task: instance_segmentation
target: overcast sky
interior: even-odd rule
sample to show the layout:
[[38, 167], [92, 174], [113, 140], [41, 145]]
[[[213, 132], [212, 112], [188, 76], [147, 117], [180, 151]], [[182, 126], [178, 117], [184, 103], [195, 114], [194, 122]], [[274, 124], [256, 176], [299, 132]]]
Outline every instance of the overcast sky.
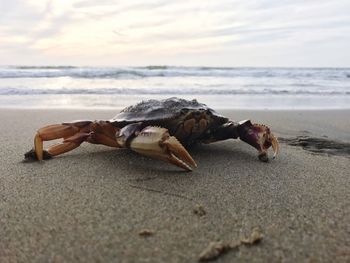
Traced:
[[114, 66], [155, 65], [214, 66], [261, 66], [350, 67], [350, 0], [230, 0], [179, 0], [173, 1], [163, 0], [0, 0], [0, 65], [69, 65]]

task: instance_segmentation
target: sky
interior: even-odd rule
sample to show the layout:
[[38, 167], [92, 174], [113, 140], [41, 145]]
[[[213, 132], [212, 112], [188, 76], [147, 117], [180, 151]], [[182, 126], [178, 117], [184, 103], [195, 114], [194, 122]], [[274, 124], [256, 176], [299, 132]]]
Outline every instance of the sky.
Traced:
[[133, 66], [156, 65], [244, 67], [350, 67], [350, 0], [327, 1], [323, 0], [208, 0], [123, 0], [0, 0], [0, 65], [55, 65], [98, 66]]

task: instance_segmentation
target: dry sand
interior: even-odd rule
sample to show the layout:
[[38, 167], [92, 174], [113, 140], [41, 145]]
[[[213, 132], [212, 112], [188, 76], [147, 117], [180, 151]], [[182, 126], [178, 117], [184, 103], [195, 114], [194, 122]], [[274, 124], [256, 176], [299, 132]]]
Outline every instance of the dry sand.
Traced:
[[[108, 119], [116, 113], [107, 111], [32, 110], [0, 110], [0, 262], [196, 262], [204, 249], [213, 241], [233, 242], [249, 235], [254, 227], [259, 227], [263, 234], [263, 240], [255, 246], [245, 246], [221, 256], [217, 262], [350, 262], [350, 160], [345, 148], [349, 149], [350, 135], [350, 111], [228, 111], [222, 112], [235, 120], [250, 118], [255, 121], [268, 124], [279, 137], [295, 139], [299, 135], [322, 138], [326, 141], [341, 140], [340, 151], [330, 155], [322, 153], [315, 154], [298, 146], [292, 146], [282, 143], [282, 152], [278, 159], [267, 164], [258, 161], [255, 150], [242, 142], [233, 140], [209, 145], [198, 146], [190, 151], [199, 166], [194, 172], [188, 173], [160, 161], [155, 161], [125, 150], [116, 150], [100, 146], [85, 144], [74, 151], [42, 163], [22, 163], [23, 153], [32, 147], [33, 136], [37, 128], [47, 124], [78, 119]], [[204, 215], [193, 212], [199, 206], [205, 211]], [[146, 229], [151, 235], [140, 235]]]

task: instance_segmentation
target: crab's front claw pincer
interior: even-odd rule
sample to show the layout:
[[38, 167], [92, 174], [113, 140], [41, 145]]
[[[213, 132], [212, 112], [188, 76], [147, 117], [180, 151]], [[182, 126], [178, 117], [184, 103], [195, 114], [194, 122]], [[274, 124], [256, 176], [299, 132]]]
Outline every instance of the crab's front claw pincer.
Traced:
[[168, 129], [157, 127], [149, 126], [139, 131], [136, 135], [130, 142], [130, 149], [144, 155], [154, 158], [163, 160], [175, 165], [186, 170], [191, 171], [193, 167], [197, 167], [196, 163], [187, 151], [178, 140], [174, 137], [169, 135]]
[[249, 144], [255, 148], [259, 151], [259, 160], [264, 162], [268, 162], [268, 156], [267, 151], [271, 146], [274, 152], [273, 159], [278, 155], [279, 151], [279, 144], [277, 138], [271, 133], [270, 128], [264, 125], [260, 124], [253, 124], [248, 120], [239, 123], [238, 130], [239, 136], [241, 140]]

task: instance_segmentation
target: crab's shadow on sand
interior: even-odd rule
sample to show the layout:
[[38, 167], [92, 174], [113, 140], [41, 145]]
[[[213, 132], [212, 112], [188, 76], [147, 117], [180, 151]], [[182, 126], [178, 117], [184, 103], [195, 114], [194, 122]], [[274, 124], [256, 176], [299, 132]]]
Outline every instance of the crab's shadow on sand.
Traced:
[[[118, 174], [124, 170], [140, 175], [148, 174], [152, 173], [158, 176], [175, 175], [183, 176], [189, 173], [169, 163], [159, 160], [148, 158], [126, 149], [98, 149], [90, 147], [85, 148], [81, 151], [55, 157], [50, 160], [44, 161], [44, 165], [51, 165], [56, 168], [58, 163], [66, 162], [66, 167], [72, 164], [80, 163], [84, 165], [84, 163], [89, 165], [98, 164], [100, 171], [119, 171]], [[254, 162], [260, 163], [256, 157], [257, 155], [255, 149], [249, 149], [245, 150], [239, 146], [243, 142], [219, 142], [219, 143], [207, 145], [194, 145], [188, 151], [197, 163], [198, 167], [194, 169], [194, 175], [198, 171], [209, 168], [212, 169], [221, 169], [221, 165], [233, 159], [243, 165]], [[25, 162], [23, 163], [34, 165], [42, 165], [37, 162]]]

